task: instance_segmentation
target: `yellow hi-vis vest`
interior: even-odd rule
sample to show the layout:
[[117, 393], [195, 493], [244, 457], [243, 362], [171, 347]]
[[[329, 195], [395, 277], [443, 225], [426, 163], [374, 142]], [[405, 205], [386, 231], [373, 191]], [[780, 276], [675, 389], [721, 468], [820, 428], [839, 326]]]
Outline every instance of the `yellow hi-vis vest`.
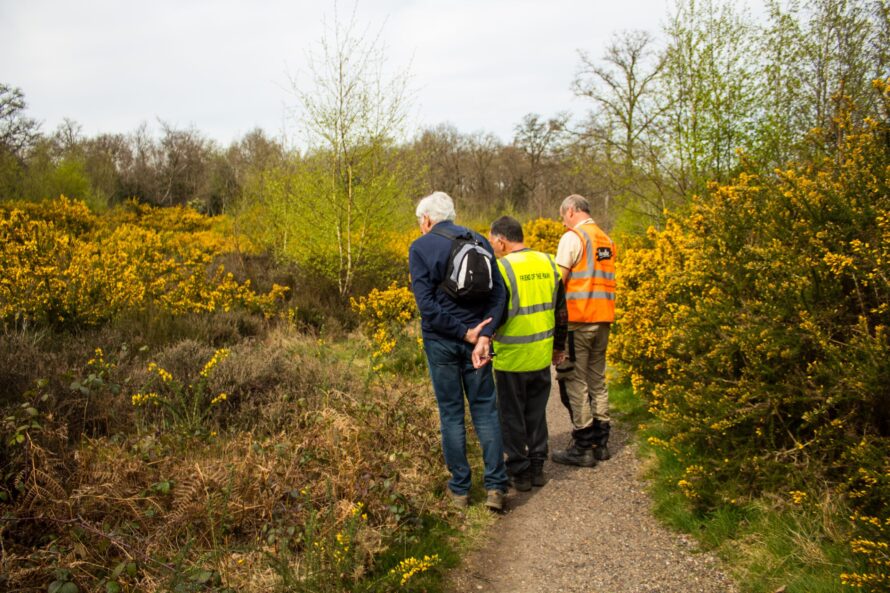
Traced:
[[506, 285], [508, 294], [507, 307], [507, 319], [496, 331], [493, 340], [495, 355], [493, 366], [495, 370], [514, 372], [535, 371], [548, 368], [552, 361], [553, 339], [555, 324], [555, 304], [560, 277], [556, 264], [551, 256], [527, 248], [506, 255], [498, 260], [498, 266]]

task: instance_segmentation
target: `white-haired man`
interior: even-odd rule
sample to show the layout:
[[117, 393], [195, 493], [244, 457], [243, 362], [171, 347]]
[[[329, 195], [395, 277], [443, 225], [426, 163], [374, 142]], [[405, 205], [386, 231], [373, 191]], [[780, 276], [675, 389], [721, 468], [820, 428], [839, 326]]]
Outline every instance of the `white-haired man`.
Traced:
[[[505, 305], [505, 289], [494, 259], [492, 247], [484, 237], [453, 222], [456, 215], [452, 199], [445, 192], [435, 192], [419, 201], [415, 212], [423, 235], [412, 243], [409, 250], [409, 268], [412, 288], [421, 317], [424, 347], [439, 411], [443, 451], [446, 463], [451, 475], [448, 486], [453, 502], [460, 507], [467, 507], [472, 475], [466, 453], [466, 430], [464, 422], [464, 397], [468, 403], [474, 427], [482, 448], [484, 464], [484, 483], [487, 493], [486, 506], [494, 510], [502, 510], [508, 485], [497, 406], [496, 393], [490, 365], [491, 337], [495, 329], [492, 319], [500, 319]], [[479, 297], [467, 300], [450, 294], [444, 287], [455, 238], [468, 237], [487, 252], [489, 270], [493, 270], [490, 287]]]

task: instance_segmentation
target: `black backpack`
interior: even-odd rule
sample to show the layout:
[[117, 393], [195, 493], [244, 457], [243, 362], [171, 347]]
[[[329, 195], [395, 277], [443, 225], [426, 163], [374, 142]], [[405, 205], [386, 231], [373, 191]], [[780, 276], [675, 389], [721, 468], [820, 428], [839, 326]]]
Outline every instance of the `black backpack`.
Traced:
[[458, 235], [443, 229], [432, 228], [431, 232], [450, 239], [452, 243], [445, 279], [440, 283], [439, 288], [454, 299], [465, 301], [481, 300], [487, 298], [491, 291], [493, 286], [491, 262], [494, 256], [483, 247], [481, 241], [477, 240], [470, 231]]

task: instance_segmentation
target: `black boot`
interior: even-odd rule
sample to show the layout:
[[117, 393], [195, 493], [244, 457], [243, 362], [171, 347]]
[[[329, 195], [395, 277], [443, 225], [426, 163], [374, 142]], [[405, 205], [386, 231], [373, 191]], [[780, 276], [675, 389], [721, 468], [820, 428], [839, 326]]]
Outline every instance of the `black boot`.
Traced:
[[533, 481], [532, 467], [528, 467], [522, 472], [513, 476], [512, 479], [513, 486], [517, 491], [521, 491], [523, 492], [531, 490]]
[[544, 460], [533, 459], [531, 462], [531, 484], [536, 487], [541, 487], [545, 485], [547, 481], [547, 479], [543, 471]]
[[552, 453], [551, 458], [553, 462], [567, 465], [572, 465], [584, 467], [595, 467], [596, 461], [593, 448], [582, 448], [573, 442], [571, 446], [564, 450], [557, 450]]
[[597, 461], [604, 461], [611, 458], [611, 454], [608, 448], [608, 443], [610, 432], [610, 423], [600, 421], [595, 419], [593, 424], [594, 430], [594, 455]]

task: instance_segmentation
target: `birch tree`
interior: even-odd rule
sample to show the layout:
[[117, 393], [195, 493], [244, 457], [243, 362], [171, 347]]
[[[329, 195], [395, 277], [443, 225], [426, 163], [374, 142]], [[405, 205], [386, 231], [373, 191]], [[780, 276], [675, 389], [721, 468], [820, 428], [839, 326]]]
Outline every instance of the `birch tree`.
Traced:
[[370, 253], [386, 231], [394, 229], [411, 215], [410, 194], [405, 180], [411, 175], [402, 169], [396, 159], [395, 143], [403, 132], [408, 106], [408, 75], [406, 71], [387, 72], [385, 50], [379, 34], [373, 35], [360, 27], [354, 12], [345, 23], [335, 11], [333, 22], [325, 25], [325, 34], [310, 56], [307, 79], [294, 81], [294, 88], [302, 109], [302, 125], [309, 148], [298, 174], [306, 178], [290, 185], [292, 193], [286, 197], [294, 204], [288, 222], [293, 228], [293, 247], [290, 251], [299, 261], [335, 281], [341, 298], [349, 295], [359, 270], [366, 264]]
[[726, 181], [731, 176], [737, 164], [736, 150], [749, 145], [759, 106], [757, 78], [757, 51], [755, 30], [747, 14], [726, 0], [678, 0], [666, 30], [668, 44], [663, 81], [664, 99], [668, 104], [665, 140], [674, 159], [673, 174], [679, 192], [684, 195], [702, 192], [708, 180]]

